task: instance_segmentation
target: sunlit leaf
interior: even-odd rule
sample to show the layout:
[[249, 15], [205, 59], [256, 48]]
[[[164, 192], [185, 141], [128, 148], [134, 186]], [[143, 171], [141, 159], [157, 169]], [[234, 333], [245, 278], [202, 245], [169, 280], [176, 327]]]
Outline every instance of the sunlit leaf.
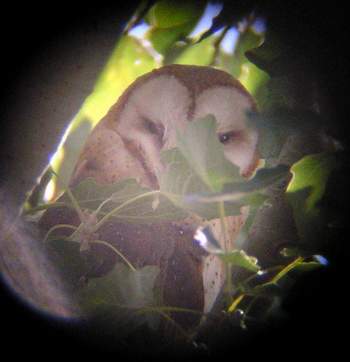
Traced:
[[202, 228], [203, 227], [198, 228], [193, 238], [200, 244], [200, 246], [204, 249], [209, 253], [215, 255], [219, 257], [226, 263], [228, 263], [234, 266], [238, 266], [247, 269], [251, 271], [257, 272], [260, 268], [257, 263], [258, 262], [256, 258], [246, 254], [245, 251], [236, 249], [228, 252], [225, 252], [221, 247], [219, 241], [215, 237], [209, 226]]
[[226, 253], [218, 254], [219, 257], [225, 262], [230, 264], [234, 266], [238, 266], [254, 272], [256, 272], [261, 269], [260, 268], [255, 257], [249, 256], [242, 250], [233, 250], [233, 251]]
[[257, 104], [261, 107], [262, 103], [260, 94], [263, 92], [269, 79], [269, 77], [266, 73], [262, 71], [253, 64], [246, 62], [241, 65], [241, 71], [240, 75], [238, 79], [247, 90], [255, 97]]
[[209, 37], [201, 42], [193, 45], [187, 46], [185, 48], [178, 56], [173, 59], [173, 63], [180, 64], [186, 64], [203, 66], [207, 66], [211, 64], [213, 60], [213, 57], [215, 52], [214, 43], [217, 37]]
[[176, 41], [185, 37], [188, 32], [190, 31], [192, 27], [185, 28], [181, 25], [176, 27], [163, 29], [161, 28], [152, 28], [148, 31], [147, 35], [147, 39], [152, 43], [154, 49], [159, 53], [165, 55]]
[[151, 42], [155, 50], [162, 54], [165, 54], [177, 40], [184, 39], [191, 31], [198, 21], [203, 12], [204, 8], [205, 2], [201, 1], [197, 2], [185, 1], [175, 2], [167, 0], [163, 0], [156, 3], [149, 11], [146, 17], [146, 21], [151, 25], [151, 27], [146, 36]]
[[258, 33], [254, 31], [252, 27], [248, 27], [243, 33], [241, 33], [238, 39], [236, 47], [234, 51], [232, 59], [232, 63], [230, 73], [240, 81], [247, 89], [250, 93], [254, 95], [260, 87], [262, 87], [266, 83], [269, 78], [268, 74], [258, 68], [252, 63], [248, 59], [246, 56], [246, 52], [260, 45], [263, 40], [263, 35]]
[[186, 24], [198, 18], [201, 14], [203, 10], [204, 1], [187, 1], [181, 0], [176, 2], [169, 0], [161, 0], [156, 3], [149, 11], [145, 18], [148, 23], [153, 26], [159, 28], [170, 28]]
[[306, 156], [292, 166], [291, 170], [293, 177], [288, 186], [286, 195], [288, 201], [292, 207], [295, 221], [298, 229], [299, 236], [304, 242], [308, 237], [312, 238], [313, 233], [317, 234], [321, 226], [319, 218], [320, 216], [320, 210], [317, 203], [321, 200], [326, 188], [327, 181], [332, 171], [336, 166], [334, 155], [327, 153], [320, 153]]

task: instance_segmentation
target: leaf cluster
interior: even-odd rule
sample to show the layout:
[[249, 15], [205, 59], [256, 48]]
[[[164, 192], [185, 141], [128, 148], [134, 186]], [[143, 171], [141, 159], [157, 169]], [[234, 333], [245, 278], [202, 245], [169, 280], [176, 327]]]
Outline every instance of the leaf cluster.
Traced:
[[[64, 206], [75, 210], [80, 218], [80, 226], [56, 225], [45, 235], [45, 242], [49, 245], [56, 244], [56, 253], [60, 254], [60, 267], [68, 274], [86, 273], [89, 268], [87, 259], [81, 256], [95, 244], [103, 244], [108, 247], [123, 260], [124, 264], [119, 263], [104, 277], [94, 278], [77, 288], [77, 297], [85, 313], [94, 313], [101, 308], [110, 310], [117, 309], [134, 313], [146, 310], [152, 311], [152, 315], [170, 316], [160, 309], [159, 293], [154, 286], [159, 270], [158, 266], [151, 266], [140, 269], [135, 268], [125, 256], [107, 241], [98, 239], [98, 231], [106, 222], [116, 220], [128, 223], [153, 223], [165, 221], [182, 220], [189, 215], [208, 220], [239, 214], [242, 206], [250, 206], [255, 210], [266, 201], [267, 197], [262, 191], [266, 188], [287, 175], [289, 171], [288, 167], [282, 165], [272, 168], [260, 169], [252, 179], [246, 180], [240, 176], [238, 168], [227, 161], [224, 155], [222, 144], [217, 139], [215, 118], [211, 115], [189, 124], [185, 132], [178, 135], [178, 147], [163, 153], [162, 160], [165, 166], [165, 171], [160, 177], [160, 190], [152, 190], [145, 188], [132, 179], [122, 180], [110, 185], [100, 185], [91, 179], [87, 179], [71, 189], [67, 188], [66, 192], [54, 203], [42, 205], [40, 209]], [[242, 268], [255, 275], [260, 271], [256, 258], [248, 255], [242, 250], [224, 250], [219, 247], [213, 248], [208, 247], [209, 242], [199, 242], [204, 249], [218, 257], [231, 268]], [[63, 238], [58, 232], [61, 228], [72, 229], [70, 236]], [[157, 324], [153, 317], [143, 320], [153, 326]], [[205, 240], [210, 241], [210, 230], [202, 233]]]
[[[98, 240], [98, 231], [106, 222], [116, 220], [127, 223], [152, 223], [181, 220], [189, 216], [207, 220], [240, 214], [242, 206], [249, 206], [250, 214], [239, 236], [239, 245], [243, 245], [256, 213], [268, 200], [265, 189], [288, 176], [289, 169], [284, 164], [260, 169], [250, 181], [242, 179], [237, 168], [225, 159], [222, 146], [217, 139], [215, 118], [210, 116], [189, 124], [185, 134], [178, 134], [178, 147], [161, 153], [166, 172], [159, 176], [160, 190], [152, 190], [145, 188], [132, 179], [119, 181], [111, 185], [99, 185], [92, 179], [85, 180], [71, 190], [67, 189], [54, 203], [41, 205], [31, 212], [64, 206], [76, 210], [80, 218], [80, 226], [56, 225], [46, 234], [45, 241], [55, 250], [56, 262], [67, 277], [74, 276], [74, 282], [89, 269], [88, 261], [81, 256], [94, 244], [108, 245], [108, 241]], [[276, 161], [286, 140], [293, 134], [322, 128], [326, 122], [315, 112], [295, 110], [300, 100], [295, 85], [295, 78], [298, 73], [298, 61], [291, 62], [288, 50], [270, 33], [265, 37], [253, 29], [254, 16], [222, 10], [214, 19], [209, 29], [195, 40], [188, 36], [204, 12], [206, 2], [179, 1], [175, 2], [165, 0], [147, 2], [128, 26], [126, 32], [144, 18], [150, 28], [145, 37], [162, 57], [162, 64], [173, 63], [183, 64], [214, 65], [229, 72], [237, 78], [253, 93], [262, 112], [248, 115], [251, 127], [258, 128], [260, 135], [260, 152], [268, 167]], [[299, 273], [319, 267], [323, 264], [306, 250], [308, 243], [321, 235], [324, 221], [320, 204], [327, 185], [327, 181], [335, 167], [334, 155], [328, 152], [306, 156], [291, 167], [292, 178], [288, 185], [285, 196], [292, 209], [300, 240], [300, 246], [283, 250], [284, 262], [269, 268], [263, 268], [257, 259], [240, 249], [222, 251], [209, 229], [198, 229], [199, 243], [208, 252], [221, 259], [228, 267], [231, 282], [224, 310], [231, 316], [240, 311], [241, 326], [245, 326], [255, 305], [268, 298], [264, 311], [265, 315], [278, 306], [281, 296]], [[146, 316], [142, 321], [154, 327], [160, 321], [155, 318], [147, 319], [149, 313], [169, 319], [169, 309], [161, 305], [155, 282], [160, 270], [154, 265], [137, 270], [120, 251], [109, 245], [110, 249], [124, 261], [103, 277], [92, 279], [78, 287], [77, 297], [84, 311], [91, 314], [106, 309], [117, 311], [116, 315], [139, 313]], [[159, 65], [141, 43], [131, 36], [125, 35], [119, 43], [99, 81], [94, 92], [79, 113], [80, 120], [86, 118], [96, 123], [126, 86], [137, 76]], [[232, 55], [218, 49], [225, 34], [242, 20], [246, 20], [239, 30], [239, 38]], [[74, 155], [67, 170], [59, 173], [65, 184], [74, 161]], [[62, 238], [58, 230], [66, 228], [72, 231], [69, 237]], [[77, 147], [72, 147], [71, 154], [76, 155]], [[128, 65], [137, 63], [139, 68]], [[215, 32], [222, 29], [221, 35]]]

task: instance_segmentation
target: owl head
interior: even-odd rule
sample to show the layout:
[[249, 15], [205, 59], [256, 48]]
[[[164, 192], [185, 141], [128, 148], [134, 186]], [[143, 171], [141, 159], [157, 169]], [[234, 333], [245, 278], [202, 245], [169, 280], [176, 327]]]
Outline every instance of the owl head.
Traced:
[[255, 130], [247, 127], [247, 111], [254, 111], [256, 107], [253, 99], [240, 83], [227, 73], [210, 67], [183, 65], [169, 65], [145, 74], [132, 83], [108, 113], [95, 128], [87, 141], [76, 167], [71, 183], [74, 184], [87, 177], [92, 177], [101, 183], [109, 183], [126, 178], [135, 178], [142, 184], [157, 189], [157, 178], [163, 167], [160, 158], [161, 151], [176, 147], [176, 134], [183, 131], [188, 123], [210, 114], [214, 115], [217, 121], [218, 138], [223, 145], [226, 158], [239, 167], [243, 176], [249, 176], [256, 167], [258, 161], [257, 144], [258, 136]]

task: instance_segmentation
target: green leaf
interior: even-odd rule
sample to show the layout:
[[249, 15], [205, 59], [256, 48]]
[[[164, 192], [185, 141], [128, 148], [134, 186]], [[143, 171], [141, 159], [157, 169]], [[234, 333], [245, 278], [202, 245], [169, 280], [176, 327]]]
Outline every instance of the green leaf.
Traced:
[[239, 168], [228, 161], [224, 155], [223, 145], [219, 141], [216, 132], [216, 122], [214, 116], [209, 115], [205, 117], [189, 123], [184, 134], [178, 134], [177, 144], [180, 151], [188, 163], [195, 173], [208, 188], [213, 191], [220, 191], [226, 183], [232, 182], [236, 180], [238, 181], [242, 179], [239, 172]]
[[205, 194], [191, 195], [192, 198], [198, 201], [206, 203], [227, 201], [225, 202], [235, 202], [239, 201], [243, 199], [247, 199], [256, 200], [252, 197], [254, 192], [262, 190], [285, 177], [289, 171], [289, 167], [281, 164], [275, 167], [259, 169], [256, 174], [254, 178], [248, 181], [244, 182], [236, 182], [225, 185], [222, 192]]
[[154, 48], [158, 53], [163, 54], [167, 53], [177, 40], [183, 39], [186, 35], [186, 34], [190, 32], [191, 28], [187, 27], [184, 28], [182, 25], [176, 27], [163, 29], [161, 28], [151, 28], [146, 35], [147, 39], [151, 42]]
[[[181, 209], [195, 213], [200, 216], [209, 220], [220, 217], [217, 206], [210, 205], [188, 199], [188, 195], [199, 191], [208, 192], [208, 188], [190, 166], [180, 151], [176, 148], [162, 152], [161, 157], [163, 162], [166, 166], [164, 171], [160, 177], [160, 190], [168, 195], [174, 205]], [[235, 215], [240, 213], [239, 207], [235, 205], [235, 209], [226, 210], [226, 214], [231, 216], [232, 212]]]
[[255, 175], [252, 179], [245, 182], [228, 184], [224, 188], [224, 192], [229, 193], [241, 192], [245, 193], [249, 192], [253, 192], [265, 189], [276, 182], [287, 176], [289, 172], [289, 166], [281, 164], [271, 168], [262, 168], [257, 171]]
[[134, 271], [127, 267], [125, 264], [117, 263], [113, 270], [105, 276], [100, 278], [91, 279], [85, 287], [78, 291], [77, 297], [83, 312], [88, 315], [104, 319], [109, 323], [114, 322], [114, 326], [117, 321], [122, 324], [126, 324], [130, 329], [145, 322], [152, 328], [157, 328], [160, 319], [158, 315], [154, 314], [136, 315], [135, 312], [146, 307], [156, 307], [159, 303], [159, 294], [155, 287], [155, 283], [160, 271], [157, 266], [146, 266], [141, 269]]
[[146, 21], [152, 26], [146, 36], [151, 42], [156, 51], [162, 54], [165, 54], [177, 40], [184, 39], [191, 31], [198, 21], [203, 12], [205, 4], [205, 1], [193, 2], [185, 1], [175, 2], [167, 0], [163, 0], [156, 3], [149, 11], [146, 17]]
[[242, 250], [234, 250], [232, 251], [227, 253], [217, 254], [224, 262], [237, 266], [244, 268], [253, 272], [256, 272], [260, 270], [260, 268], [257, 263], [257, 259], [255, 257], [249, 256]]
[[[260, 69], [246, 57], [246, 52], [260, 45], [263, 40], [264, 35], [255, 31], [254, 27], [249, 26], [244, 29], [240, 29], [237, 40], [233, 49], [233, 53], [228, 53], [222, 49], [215, 55], [215, 66], [229, 73], [239, 80], [242, 84], [254, 97], [260, 109], [261, 97], [264, 101], [266, 84], [269, 79], [269, 75], [264, 71]], [[218, 17], [213, 19], [213, 23], [221, 23], [220, 18], [225, 15], [223, 10]], [[232, 21], [226, 21], [218, 28], [215, 31], [226, 25], [230, 27], [233, 24]], [[212, 34], [210, 30], [203, 34], [204, 38]], [[237, 15], [238, 14], [226, 14], [230, 17]]]
[[171, 194], [175, 194], [180, 196], [200, 190], [207, 190], [208, 188], [194, 171], [178, 148], [168, 150], [161, 152], [161, 159], [165, 166], [165, 171], [160, 176], [160, 190]]
[[155, 281], [159, 273], [159, 268], [156, 266], [145, 266], [144, 268], [134, 271], [124, 264], [118, 262], [113, 270], [103, 277], [89, 280], [88, 284], [78, 292], [78, 296], [83, 309], [88, 312], [93, 311], [100, 306], [108, 305], [132, 309], [138, 309], [149, 306], [156, 306], [158, 302], [155, 297]]
[[[268, 197], [258, 192], [286, 175], [289, 167], [281, 165], [270, 169], [260, 169], [253, 180], [247, 181], [240, 176], [237, 167], [233, 165], [225, 158], [222, 146], [217, 139], [214, 117], [210, 116], [191, 123], [183, 135], [179, 135], [179, 149], [172, 149], [161, 153], [162, 161], [166, 165], [164, 173], [160, 176], [160, 189], [170, 197], [175, 205], [190, 212], [193, 212], [207, 219], [219, 218], [218, 204], [221, 200], [225, 202], [225, 212], [227, 216], [240, 214], [240, 208], [244, 205], [249, 205], [256, 208], [260, 206]], [[224, 189], [221, 193], [213, 192], [213, 189]]]
[[288, 186], [286, 193], [286, 197], [292, 208], [294, 217], [298, 230], [299, 236], [303, 242], [309, 238], [313, 238], [315, 233], [320, 232], [322, 226], [320, 222], [320, 210], [317, 203], [322, 199], [326, 187], [327, 181], [332, 171], [336, 166], [335, 158], [333, 154], [327, 153], [321, 153], [306, 156], [292, 166], [291, 170], [293, 177]]
[[[172, 59], [172, 63], [181, 64], [186, 64], [204, 66], [208, 66], [212, 63], [215, 50], [214, 44], [217, 38], [218, 37], [210, 37], [198, 43], [191, 45], [182, 46], [181, 49], [179, 45], [177, 49], [172, 50], [176, 51], [182, 50], [178, 56]], [[175, 44], [174, 48], [177, 46]]]
[[[96, 183], [94, 179], [90, 178], [84, 180], [71, 190], [81, 208], [93, 211], [97, 210], [103, 201], [104, 205], [99, 211], [98, 216], [103, 216], [127, 202], [150, 191], [151, 190], [141, 186], [133, 179], [127, 179], [108, 185], [103, 185]], [[159, 201], [158, 207], [154, 208], [154, 196], [141, 198], [120, 209], [121, 210], [112, 216], [127, 222], [144, 223], [159, 221], [174, 220], [184, 218], [187, 214], [178, 208], [164, 196], [158, 195], [157, 201]], [[63, 204], [72, 208], [71, 202], [66, 192], [58, 201], [58, 205]]]
[[[184, 201], [187, 205], [188, 209], [192, 205], [192, 209], [211, 210], [217, 210], [217, 206], [219, 202], [224, 202], [225, 210], [226, 215], [236, 215], [240, 213], [240, 208], [245, 205], [250, 205], [250, 210], [249, 217], [241, 232], [239, 243], [243, 243], [246, 239], [249, 228], [254, 220], [254, 216], [257, 210], [269, 197], [259, 192], [287, 175], [289, 168], [284, 165], [279, 165], [273, 168], [258, 170], [254, 178], [245, 182], [238, 182], [225, 185], [223, 191], [218, 193], [205, 192], [186, 195]], [[215, 214], [218, 218], [221, 215]]]
[[[178, 149], [172, 149], [162, 152], [161, 158], [163, 162], [166, 166], [164, 171], [160, 178], [160, 188], [162, 192], [166, 193], [173, 203], [179, 208], [198, 215], [208, 220], [220, 217], [218, 202], [206, 203], [196, 199], [198, 193], [202, 193], [211, 195], [208, 187], [194, 171]], [[266, 196], [258, 193], [252, 194], [247, 193], [241, 198], [235, 202], [225, 202], [225, 213], [227, 216], [240, 214], [240, 208], [244, 205], [260, 205], [266, 200]]]
[[[230, 58], [232, 59], [227, 59], [226, 66], [227, 71], [240, 81], [243, 85], [251, 94], [256, 95], [259, 89], [265, 85], [269, 78], [268, 74], [257, 67], [251, 62], [250, 62], [246, 56], [246, 52], [260, 45], [263, 40], [263, 35], [256, 32], [252, 27], [248, 27], [245, 31], [241, 32], [237, 41], [233, 55]], [[223, 57], [221, 61], [225, 60]]]
[[171, 28], [176, 26], [183, 25], [198, 18], [203, 10], [203, 2], [183, 1], [160, 0], [151, 8], [146, 16], [146, 20], [149, 24], [158, 28]]

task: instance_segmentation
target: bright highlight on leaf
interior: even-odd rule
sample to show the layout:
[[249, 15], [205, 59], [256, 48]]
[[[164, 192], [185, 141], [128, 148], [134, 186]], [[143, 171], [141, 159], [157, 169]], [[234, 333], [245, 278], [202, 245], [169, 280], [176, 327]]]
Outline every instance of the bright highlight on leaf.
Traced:
[[194, 236], [194, 240], [199, 243], [199, 245], [209, 253], [221, 258], [224, 262], [229, 264], [233, 266], [236, 266], [244, 268], [254, 272], [256, 272], [261, 269], [257, 264], [257, 258], [249, 256], [242, 250], [234, 250], [227, 252], [221, 249], [219, 242], [215, 238], [209, 227], [202, 228], [202, 226], [196, 230], [196, 232]]
[[286, 195], [289, 203], [292, 207], [300, 238], [304, 241], [316, 235], [320, 227], [320, 210], [317, 204], [323, 197], [328, 179], [332, 171], [336, 166], [336, 162], [333, 154], [325, 153], [310, 155], [306, 156], [292, 166], [291, 170], [293, 177], [288, 186]]

